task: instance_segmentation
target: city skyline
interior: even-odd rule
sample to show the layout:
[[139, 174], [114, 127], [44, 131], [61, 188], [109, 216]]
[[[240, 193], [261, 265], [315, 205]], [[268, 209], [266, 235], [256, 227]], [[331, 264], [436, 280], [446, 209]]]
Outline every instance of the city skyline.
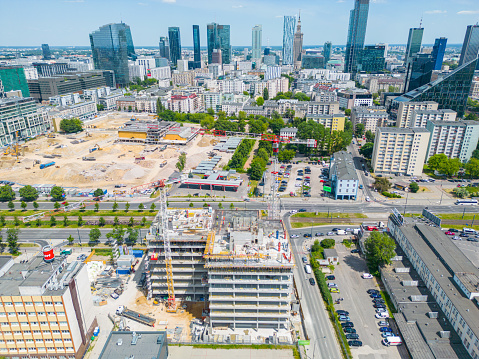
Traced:
[[[125, 0], [117, 2], [112, 9], [107, 1], [73, 0], [47, 0], [41, 4], [30, 0], [11, 2], [7, 5], [5, 0], [0, 0], [6, 10], [2, 21], [5, 27], [3, 46], [39, 46], [45, 42], [52, 46], [88, 46], [88, 34], [103, 24], [123, 21], [130, 26], [134, 42], [140, 46], [153, 46], [158, 43], [159, 38], [166, 35], [168, 27], [180, 27], [182, 33], [190, 32], [192, 24], [200, 24], [201, 43], [206, 44], [206, 24], [213, 22], [231, 25], [231, 46], [251, 46], [251, 28], [258, 24], [263, 26], [263, 46], [282, 46], [282, 28], [284, 15], [297, 16], [300, 8], [302, 15], [302, 28], [305, 46], [322, 44], [326, 41], [331, 41], [335, 45], [346, 45], [349, 12], [354, 4], [352, 0], [319, 1], [313, 4], [306, 1], [299, 1], [292, 6], [284, 0], [273, 3], [269, 0], [265, 0], [258, 4], [251, 1], [224, 1], [210, 0], [199, 4], [189, 0], [142, 0], [134, 4]], [[423, 15], [424, 44], [433, 44], [435, 39], [442, 36], [447, 37], [449, 44], [458, 44], [462, 43], [466, 26], [477, 22], [479, 18], [479, 6], [473, 1], [465, 0], [441, 1], [424, 0], [419, 4], [410, 0], [404, 0], [399, 3], [388, 0], [371, 0], [365, 46], [382, 42], [392, 44], [406, 44], [409, 27], [418, 27]], [[148, 21], [149, 16], [168, 12], [167, 22]], [[18, 31], [15, 14], [21, 13], [27, 25], [22, 27], [22, 31]], [[184, 46], [189, 47], [193, 45], [191, 36], [185, 36]], [[58, 15], [70, 12], [75, 12], [76, 17]], [[47, 14], [41, 11], [49, 6], [50, 10]], [[394, 21], [387, 15], [394, 13]]]

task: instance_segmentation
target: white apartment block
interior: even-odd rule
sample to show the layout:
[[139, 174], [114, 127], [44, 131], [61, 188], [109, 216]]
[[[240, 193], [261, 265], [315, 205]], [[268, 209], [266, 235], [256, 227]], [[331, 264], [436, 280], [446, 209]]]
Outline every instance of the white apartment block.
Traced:
[[201, 101], [198, 95], [194, 94], [186, 96], [179, 95], [173, 96], [168, 100], [168, 109], [175, 112], [184, 113], [195, 113], [200, 112], [204, 109], [201, 108]]
[[171, 70], [169, 66], [165, 66], [163, 67], [158, 67], [150, 68], [149, 71], [149, 77], [159, 80], [162, 79], [170, 79], [171, 77]]
[[267, 81], [273, 79], [282, 77], [281, 76], [281, 67], [279, 66], [269, 66], [266, 68], [264, 80], [265, 79]]
[[221, 64], [213, 63], [212, 64], [208, 64], [208, 72], [212, 74], [213, 78], [215, 79], [222, 75], [223, 75], [223, 71], [222, 66]]
[[385, 127], [377, 127], [372, 158], [372, 165], [375, 174], [391, 174], [410, 175], [417, 176], [421, 175], [426, 156], [430, 136], [430, 132], [426, 129], [422, 128], [407, 128]]
[[344, 81], [349, 81], [351, 78], [351, 73], [345, 73], [334, 70], [324, 69], [302, 69], [300, 72], [300, 78], [308, 78], [312, 77], [317, 80]]
[[140, 78], [142, 81], [144, 78], [144, 77], [146, 74], [143, 67], [134, 63], [128, 65], [129, 73], [129, 77], [131, 82], [134, 82], [136, 78]]
[[24, 71], [26, 80], [37, 80], [38, 78], [38, 72], [36, 68], [34, 67], [23, 67]]
[[243, 111], [244, 107], [245, 107], [246, 103], [230, 102], [223, 102], [220, 109], [228, 115], [234, 115], [238, 116], [240, 111]]
[[137, 112], [141, 112], [156, 113], [157, 107], [157, 103], [158, 97], [154, 96], [144, 95], [145, 96], [140, 96], [135, 98], [135, 102], [136, 110]]
[[104, 110], [111, 110], [116, 109], [117, 101], [117, 100], [123, 96], [123, 91], [120, 89], [112, 91], [110, 94], [98, 98], [98, 100], [97, 100], [99, 104], [104, 106]]
[[479, 100], [479, 78], [475, 78], [472, 82], [469, 96], [476, 100]]
[[202, 94], [203, 104], [204, 109], [206, 110], [209, 108], [211, 108], [216, 112], [221, 109], [222, 101], [222, 97], [221, 93], [217, 92], [215, 92], [207, 91]]
[[412, 117], [413, 111], [424, 110], [430, 111], [431, 110], [438, 110], [438, 103], [431, 101], [426, 101], [424, 102], [403, 102], [399, 103], [399, 106], [397, 110], [396, 123], [396, 127], [403, 128], [414, 127], [410, 125], [412, 121]]
[[339, 113], [339, 109], [340, 105], [338, 102], [315, 102], [311, 101], [313, 102], [306, 102], [307, 106], [307, 113], [308, 115], [313, 114], [324, 114], [333, 115], [337, 113]]
[[136, 59], [135, 64], [141, 67], [142, 69], [143, 76], [145, 76], [147, 74], [147, 70], [152, 68], [156, 67], [155, 60], [153, 57], [149, 57], [141, 56]]
[[90, 71], [94, 69], [94, 66], [92, 61], [88, 62], [78, 61], [72, 61], [68, 62], [68, 68], [74, 68], [76, 71], [81, 72], [85, 72]]
[[97, 109], [97, 105], [95, 101], [84, 101], [69, 106], [59, 107], [58, 109], [60, 112], [60, 117], [65, 119], [68, 118], [77, 118], [83, 121], [89, 120], [93, 118], [97, 115], [98, 111]]
[[180, 73], [175, 71], [172, 75], [172, 81], [173, 85], [188, 85], [192, 86], [194, 85], [195, 73], [194, 71], [188, 71]]
[[88, 89], [83, 91], [83, 96], [86, 100], [90, 100], [94, 101], [98, 103], [98, 99], [101, 97], [107, 96], [111, 93], [111, 89], [107, 86], [102, 86], [104, 87], [100, 87]]
[[237, 62], [237, 70], [242, 71], [251, 71], [252, 69], [252, 62], [250, 61], [241, 61]]
[[389, 116], [387, 112], [385, 107], [374, 106], [372, 107], [356, 107], [352, 109], [351, 116], [351, 120], [353, 124], [354, 130], [358, 124], [363, 124], [365, 127], [365, 131], [371, 131], [375, 134], [377, 127], [383, 127], [387, 126]]
[[51, 97], [49, 97], [49, 104], [55, 106], [68, 106], [73, 105], [82, 101], [80, 97], [80, 94], [76, 93], [68, 93], [70, 94], [59, 95]]
[[180, 73], [188, 71], [188, 60], [178, 60], [177, 63], [177, 69]]
[[296, 138], [297, 133], [298, 129], [294, 127], [288, 127], [280, 129], [280, 137], [283, 139], [292, 139]]
[[245, 92], [245, 86], [244, 82], [238, 79], [234, 79], [230, 80], [219, 80], [217, 81], [219, 89], [219, 92], [224, 93], [243, 93], [244, 90]]
[[454, 110], [445, 109], [447, 110], [413, 110], [411, 116], [410, 127], [419, 127], [426, 128], [427, 121], [455, 121], [457, 114]]

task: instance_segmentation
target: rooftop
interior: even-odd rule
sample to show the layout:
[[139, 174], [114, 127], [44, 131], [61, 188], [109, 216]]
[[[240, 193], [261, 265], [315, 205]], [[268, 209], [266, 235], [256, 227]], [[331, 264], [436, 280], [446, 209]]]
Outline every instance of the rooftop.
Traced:
[[167, 345], [166, 332], [162, 331], [155, 331], [121, 332], [113, 331], [110, 334], [105, 345], [100, 354], [99, 359], [117, 359], [121, 358], [142, 359], [167, 359]]
[[[387, 133], [402, 133], [406, 134], [423, 133], [430, 133], [427, 129], [423, 128], [409, 128], [389, 127], [379, 127], [376, 129], [380, 132]], [[451, 121], [447, 122], [450, 123], [450, 122]]]
[[330, 172], [331, 176], [335, 175], [338, 180], [358, 180], [357, 172], [356, 171], [353, 160], [352, 155], [345, 151], [340, 151], [333, 154], [331, 161], [332, 163]]

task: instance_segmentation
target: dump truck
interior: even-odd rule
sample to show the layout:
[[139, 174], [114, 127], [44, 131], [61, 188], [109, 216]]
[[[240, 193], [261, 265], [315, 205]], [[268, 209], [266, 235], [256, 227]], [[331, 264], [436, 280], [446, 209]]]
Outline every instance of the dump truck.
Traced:
[[130, 310], [125, 306], [121, 305], [117, 308], [116, 313], [118, 315], [120, 315], [126, 318], [131, 319], [143, 324], [153, 327], [155, 326], [156, 319], [149, 317], [135, 311]]

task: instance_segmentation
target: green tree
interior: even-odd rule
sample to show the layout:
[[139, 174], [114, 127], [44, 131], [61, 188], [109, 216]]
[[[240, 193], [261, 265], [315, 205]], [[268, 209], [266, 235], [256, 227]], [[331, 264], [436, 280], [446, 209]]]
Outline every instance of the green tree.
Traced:
[[126, 202], [125, 205], [125, 212], [129, 212], [128, 211], [130, 207], [130, 203], [128, 202]]
[[243, 95], [248, 96], [250, 95], [247, 91], [243, 91]]
[[235, 207], [233, 203], [230, 204], [230, 209], [234, 209]]
[[469, 196], [469, 193], [466, 188], [462, 187], [458, 188], [454, 188], [452, 192], [458, 197], [461, 198], [465, 198]]
[[34, 200], [33, 205], [33, 206], [36, 211], [39, 207], [38, 203], [35, 201]]
[[150, 207], [150, 212], [153, 212], [156, 208], [156, 207], [155, 203], [152, 203]]
[[112, 237], [115, 241], [116, 239], [117, 244], [121, 245], [123, 242], [125, 234], [125, 230], [122, 226], [118, 226], [114, 228], [112, 232]]
[[448, 159], [446, 155], [442, 153], [443, 154], [437, 154], [430, 157], [427, 163], [430, 169], [440, 172], [440, 169], [445, 167], [447, 164]]
[[139, 231], [136, 229], [130, 227], [130, 228], [127, 229], [127, 242], [130, 244], [134, 244], [137, 242], [139, 235]]
[[99, 203], [98, 202], [94, 204], [94, 211], [97, 212], [99, 211]]
[[375, 134], [372, 131], [368, 130], [368, 132], [367, 130], [365, 134], [366, 140], [366, 142], [371, 143], [373, 143], [375, 138]]
[[15, 199], [15, 193], [11, 187], [10, 185], [5, 185], [0, 187], [0, 201], [3, 202], [11, 201]]
[[356, 125], [355, 134], [358, 137], [362, 137], [364, 133], [365, 127], [365, 125], [361, 123], [359, 123]]
[[58, 186], [54, 186], [51, 190], [50, 194], [52, 198], [56, 201], [59, 201], [63, 199], [64, 192], [63, 188]]
[[19, 193], [23, 200], [28, 201], [33, 201], [37, 199], [38, 197], [38, 193], [36, 189], [30, 185], [23, 186], [25, 187], [20, 188]]
[[61, 206], [59, 202], [55, 202], [54, 205], [54, 209], [56, 210], [60, 209]]
[[220, 202], [218, 205], [218, 209], [223, 209], [223, 204]]
[[12, 203], [14, 202], [10, 200], [8, 203], [8, 205], [7, 205], [11, 212], [12, 211], [13, 211], [15, 207], [14, 203]]
[[454, 159], [448, 159], [439, 170], [439, 172], [446, 175], [447, 176], [453, 176], [457, 175], [457, 174], [462, 166], [462, 165], [461, 161], [457, 158], [452, 158]]
[[262, 97], [258, 97], [256, 101], [256, 104], [259, 106], [263, 106], [264, 102], [264, 98]]
[[410, 191], [413, 193], [417, 193], [419, 189], [419, 185], [415, 182], [411, 182], [411, 184], [409, 186]]
[[262, 122], [264, 121], [257, 119], [259, 120], [254, 119], [256, 120], [250, 120], [248, 123], [249, 128], [249, 132], [261, 134], [266, 132], [268, 127], [268, 123]]
[[144, 227], [148, 224], [147, 223], [146, 217], [143, 217], [141, 221], [141, 226]]
[[6, 224], [6, 220], [4, 215], [1, 215], [0, 218], [0, 227], [4, 227]]
[[472, 154], [472, 158], [479, 159], [479, 149], [477, 149], [473, 151]]
[[251, 163], [250, 167], [248, 168], [247, 172], [250, 176], [251, 180], [259, 180], [261, 179], [266, 168], [266, 160], [265, 162], [262, 158], [256, 157], [255, 157]]
[[106, 222], [104, 218], [102, 217], [100, 217], [99, 220], [98, 225], [101, 227], [105, 226]]
[[472, 178], [477, 178], [479, 175], [479, 159], [474, 158], [470, 158], [470, 160], [466, 163], [465, 168], [466, 173]]
[[181, 172], [184, 170], [186, 162], [186, 153], [182, 152], [184, 153], [181, 153], [176, 164], [176, 168]]
[[273, 118], [269, 120], [269, 127], [274, 134], [279, 135], [280, 135], [280, 130], [285, 127], [285, 124], [282, 118], [280, 117], [278, 118]]
[[94, 194], [93, 192], [94, 197], [100, 197], [104, 195], [104, 191], [100, 188], [97, 188], [94, 192]]
[[189, 204], [189, 207], [194, 207], [194, 205], [191, 201]]
[[56, 220], [55, 216], [51, 216], [50, 219], [49, 223], [51, 227], [56, 226], [57, 223]]
[[18, 227], [21, 223], [18, 217], [19, 216], [14, 216], [13, 222], [14, 226]]
[[378, 267], [391, 263], [391, 259], [395, 256], [395, 251], [396, 245], [394, 240], [388, 235], [384, 233], [376, 232], [372, 232], [370, 236], [366, 239], [364, 244], [365, 248], [365, 254], [370, 270], [376, 272], [378, 269]]
[[21, 206], [23, 211], [25, 211], [27, 207], [27, 203], [25, 201], [21, 201]]
[[284, 149], [278, 152], [278, 161], [281, 162], [286, 162], [290, 161], [295, 157], [296, 153], [296, 151], [292, 149], [291, 150], [285, 149]]
[[72, 235], [69, 235], [68, 239], [67, 237], [67, 240], [70, 246], [72, 245], [74, 241], [74, 237]]
[[119, 224], [119, 220], [118, 216], [115, 216], [114, 219], [113, 224], [114, 226], [118, 226]]
[[259, 148], [257, 154], [257, 156], [266, 162], [270, 161], [269, 160], [270, 156], [267, 151], [267, 150], [263, 148]]
[[102, 104], [98, 104], [96, 105], [97, 107], [97, 111], [99, 111], [99, 112], [104, 110], [104, 105]]
[[82, 226], [84, 222], [82, 218], [82, 216], [78, 216], [77, 222], [77, 226], [80, 227]]
[[14, 254], [18, 253], [18, 237], [19, 231], [18, 229], [8, 228], [6, 234], [7, 232], [7, 241], [9, 249], [12, 254]]
[[363, 156], [368, 159], [371, 159], [374, 147], [374, 144], [372, 143], [366, 143], [359, 149], [359, 153]]
[[69, 220], [67, 215], [65, 214], [63, 217], [63, 226], [65, 227], [69, 226]]
[[130, 217], [128, 224], [129, 227], [133, 227], [134, 225], [134, 218], [132, 217]]
[[117, 202], [115, 201], [112, 206], [113, 211], [116, 211], [117, 210], [119, 206]]
[[269, 92], [267, 88], [265, 87], [263, 91], [263, 98], [264, 100], [268, 100], [269, 98]]
[[210, 117], [204, 118], [206, 119], [201, 120], [200, 125], [202, 128], [211, 129], [214, 127], [215, 123], [214, 118]]
[[42, 224], [41, 220], [39, 217], [35, 222], [35, 226], [38, 227], [40, 227]]
[[74, 133], [82, 131], [82, 127], [83, 125], [82, 121], [77, 118], [74, 118], [70, 119], [65, 119], [61, 120], [60, 125], [60, 130], [67, 133]]
[[321, 247], [326, 248], [334, 248], [335, 244], [335, 240], [330, 238], [325, 238], [327, 239], [323, 239], [320, 243]]
[[466, 116], [465, 116], [464, 120], [478, 121], [478, 117], [477, 115], [473, 113], [470, 113]]
[[312, 246], [311, 249], [312, 252], [317, 252], [321, 251], [321, 246], [319, 240], [315, 240], [315, 241]]
[[375, 181], [373, 185], [374, 188], [378, 190], [377, 191], [381, 193], [381, 192], [388, 191], [391, 187], [391, 183], [387, 178], [383, 177], [376, 177]]
[[214, 116], [215, 115], [215, 111], [211, 108], [209, 108], [208, 107], [207, 112], [210, 116]]
[[345, 109], [345, 115], [347, 116], [351, 116], [351, 109]]
[[100, 236], [101, 238], [101, 233], [99, 229], [97, 228], [92, 228], [89, 233], [89, 240], [90, 244], [93, 244], [99, 241]]
[[138, 207], [139, 211], [141, 212], [145, 207], [143, 203], [140, 203]]

